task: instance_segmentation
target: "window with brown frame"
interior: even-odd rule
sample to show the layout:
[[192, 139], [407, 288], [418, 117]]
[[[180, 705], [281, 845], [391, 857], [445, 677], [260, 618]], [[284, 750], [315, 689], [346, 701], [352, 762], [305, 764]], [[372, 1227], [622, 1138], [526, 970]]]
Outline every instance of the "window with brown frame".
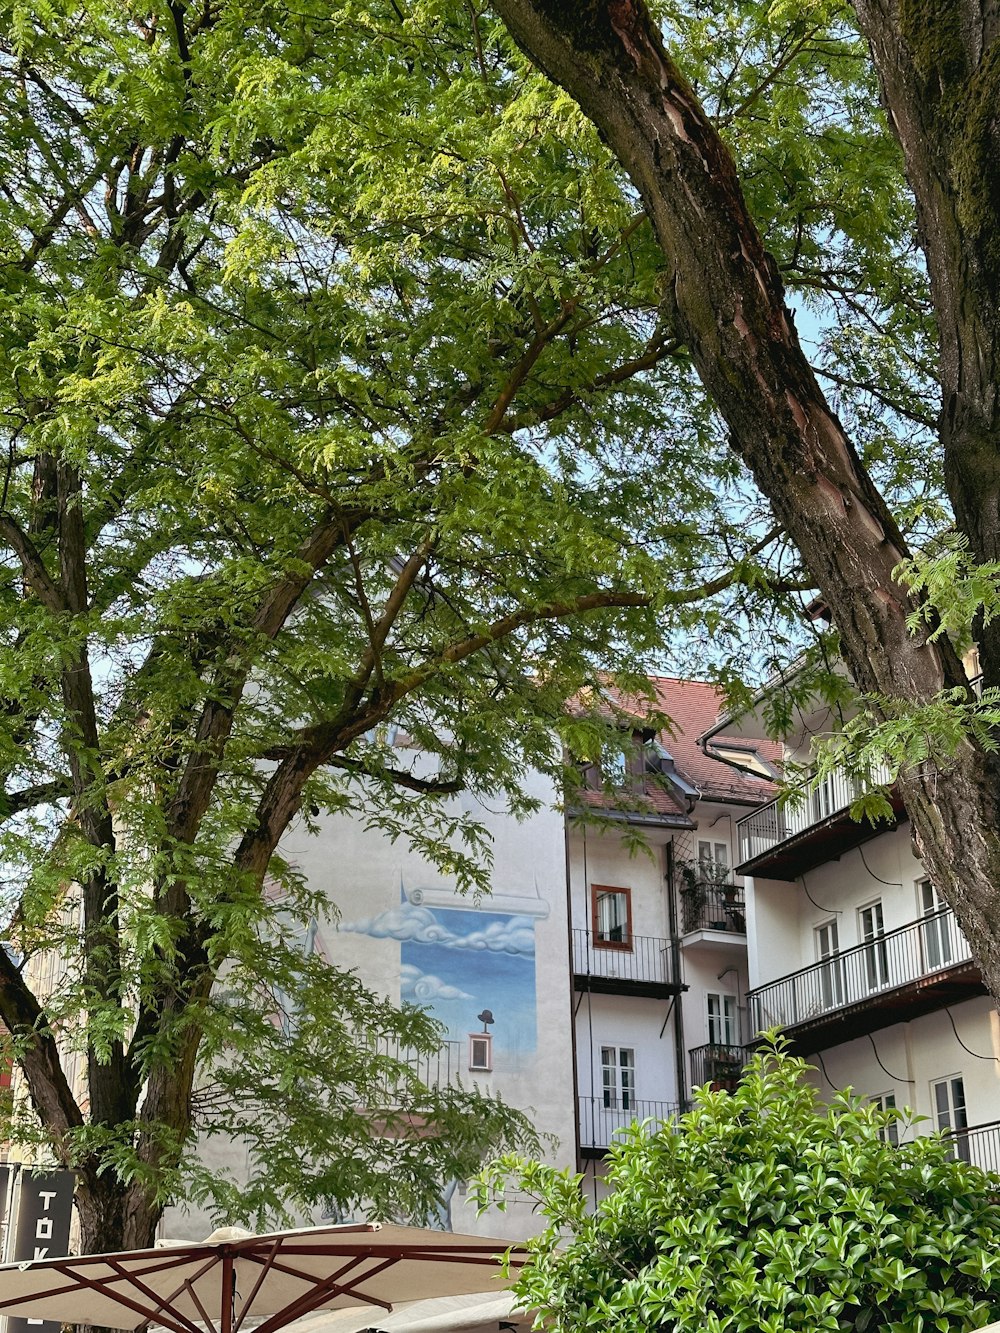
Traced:
[[595, 946], [632, 950], [631, 892], [629, 888], [593, 884], [591, 888], [592, 902], [592, 927]]

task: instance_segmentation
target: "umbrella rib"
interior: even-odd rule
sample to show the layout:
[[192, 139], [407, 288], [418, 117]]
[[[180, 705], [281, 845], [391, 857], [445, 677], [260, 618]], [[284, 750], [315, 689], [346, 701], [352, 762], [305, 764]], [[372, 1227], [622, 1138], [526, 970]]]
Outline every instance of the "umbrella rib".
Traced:
[[189, 1282], [184, 1285], [186, 1290], [205, 1322], [209, 1333], [216, 1333], [216, 1327], [212, 1318], [203, 1305], [193, 1285]]
[[[357, 1256], [335, 1274], [321, 1281], [313, 1280], [315, 1289], [302, 1295], [271, 1316], [258, 1326], [254, 1333], [271, 1333], [315, 1309], [329, 1296], [336, 1296], [347, 1292], [354, 1295], [362, 1304], [375, 1305], [389, 1312], [392, 1308], [390, 1304], [377, 1298], [351, 1291], [352, 1284], [342, 1284], [340, 1280], [344, 1275], [371, 1256]], [[388, 1259], [374, 1270], [358, 1277], [369, 1278], [376, 1275], [396, 1261]]]
[[[102, 1278], [94, 1279], [75, 1272], [71, 1266], [53, 1265], [53, 1269], [65, 1276], [73, 1279], [72, 1285], [57, 1292], [40, 1293], [16, 1300], [3, 1302], [2, 1305], [25, 1304], [34, 1299], [42, 1299], [56, 1295], [78, 1292], [81, 1285], [145, 1317], [147, 1322], [158, 1315], [158, 1311], [151, 1312], [144, 1306], [119, 1292], [107, 1290], [106, 1283], [117, 1279]], [[165, 1318], [161, 1321], [176, 1333], [190, 1333], [184, 1326]]]
[[[107, 1261], [105, 1254], [98, 1256], [73, 1256], [71, 1260], [74, 1268], [67, 1270], [65, 1266], [66, 1260], [61, 1264], [49, 1260], [37, 1264], [30, 1262], [31, 1269], [35, 1271], [52, 1271], [73, 1279], [68, 1286], [58, 1287], [42, 1292], [34, 1293], [32, 1298], [46, 1298], [68, 1294], [78, 1289], [81, 1282], [87, 1285], [94, 1285], [93, 1281], [75, 1270], [95, 1258], [106, 1265]], [[179, 1258], [172, 1255], [170, 1260], [141, 1269], [143, 1275], [178, 1267], [190, 1261], [190, 1257]], [[0, 1300], [0, 1310], [22, 1303], [22, 1298], [17, 1297]]]
[[[158, 1316], [160, 1312], [160, 1296], [137, 1277], [126, 1269], [119, 1263], [109, 1258], [108, 1265], [125, 1280], [129, 1282], [146, 1296], [153, 1303], [154, 1313], [152, 1317]], [[196, 1325], [184, 1315], [175, 1309], [171, 1309], [170, 1314], [190, 1333], [200, 1333]]]
[[[281, 1246], [281, 1241], [280, 1237], [273, 1242], [265, 1262], [248, 1298], [244, 1303], [234, 1326], [233, 1333], [238, 1333], [268, 1273], [274, 1264]], [[251, 1255], [249, 1256], [240, 1256], [251, 1258], [258, 1262], [257, 1256]]]

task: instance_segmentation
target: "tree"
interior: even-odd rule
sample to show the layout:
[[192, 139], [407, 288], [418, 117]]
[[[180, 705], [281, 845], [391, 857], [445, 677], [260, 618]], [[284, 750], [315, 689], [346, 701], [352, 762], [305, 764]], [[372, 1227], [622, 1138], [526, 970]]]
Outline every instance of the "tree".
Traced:
[[[527, 765], [557, 771], [565, 735], [582, 751], [607, 733], [607, 723], [566, 718], [565, 700], [613, 671], [635, 687], [643, 657], [704, 593], [756, 596], [767, 528], [737, 525], [714, 483], [733, 476], [707, 416], [688, 397], [690, 366], [658, 312], [656, 245], [592, 137], [577, 142], [578, 116], [500, 40], [483, 38], [475, 8], [434, 4], [407, 18], [395, 3], [200, 3], [0, 5], [3, 158], [0, 167], [0, 402], [5, 460], [0, 499], [0, 811], [9, 950], [0, 950], [0, 1012], [28, 1097], [12, 1109], [11, 1135], [77, 1171], [82, 1244], [89, 1251], [150, 1243], [165, 1200], [185, 1190], [233, 1218], [326, 1201], [422, 1215], [446, 1178], [527, 1132], [523, 1118], [466, 1091], [426, 1089], [390, 1053], [397, 1042], [429, 1051], [440, 1035], [424, 1015], [398, 1012], [300, 948], [300, 933], [326, 904], [281, 860], [280, 839], [291, 820], [346, 810], [392, 837], [403, 834], [469, 888], [489, 880], [483, 831], [445, 802], [460, 787], [526, 808], [520, 780]], [[228, 1133], [245, 1141], [255, 1168], [245, 1190], [200, 1172], [192, 1147], [196, 1134]], [[28, 984], [47, 958], [56, 980], [42, 991]], [[430, 757], [417, 771], [398, 735]], [[719, 464], [707, 483], [695, 460]]]
[[513, 1172], [550, 1222], [514, 1285], [522, 1307], [543, 1310], [559, 1332], [595, 1327], [687, 1333], [750, 1330], [890, 1330], [965, 1330], [980, 1327], [1000, 1313], [1000, 1214], [994, 1177], [955, 1158], [945, 1137], [921, 1136], [896, 1146], [889, 1141], [888, 1126], [906, 1122], [904, 1111], [879, 1111], [843, 1093], [822, 1109], [803, 1062], [772, 1048], [755, 1054], [735, 1093], [696, 1090], [694, 1110], [654, 1133], [637, 1123], [610, 1149], [606, 1196], [589, 1212], [577, 1176], [514, 1159], [493, 1167], [480, 1186], [484, 1199]]
[[[785, 198], [769, 196], [738, 164], [754, 161], [733, 115], [747, 105], [732, 99], [731, 80], [705, 79], [713, 112], [668, 47], [695, 48], [694, 77], [705, 75], [704, 49], [717, 38], [726, 62], [728, 6], [663, 4], [653, 12], [640, 0], [496, 0], [496, 8], [529, 56], [580, 103], [639, 192], [662, 249], [665, 316], [686, 348], [738, 454], [794, 544], [833, 616], [843, 657], [886, 743], [904, 755], [898, 781], [920, 857], [959, 919], [994, 995], [1000, 995], [1000, 777], [995, 735], [1000, 667], [1000, 623], [995, 616], [1000, 527], [1000, 152], [1000, 25], [992, 2], [912, 4], [904, 0], [855, 0], [852, 11], [906, 168], [938, 344], [928, 377], [939, 405], [927, 471], [943, 470], [957, 538], [945, 555], [955, 578], [920, 577], [894, 512], [827, 397], [803, 349], [786, 296], [809, 268], [783, 228], [802, 186], [792, 171]], [[738, 7], [734, 24], [747, 43], [730, 64], [735, 82], [762, 51], [769, 56], [747, 97], [766, 123], [775, 83], [782, 85], [786, 107], [802, 101], [793, 78], [846, 35], [851, 15], [838, 5], [808, 2]], [[971, 599], [986, 694], [979, 707], [947, 632]], [[820, 108], [839, 147], [848, 194], [864, 166], [843, 143], [855, 114], [848, 98]], [[831, 246], [844, 252], [843, 209], [812, 192], [800, 233], [817, 245], [816, 219], [823, 216]], [[852, 265], [818, 264], [813, 279], [851, 294]], [[860, 250], [901, 253], [898, 211], [889, 235], [861, 240]], [[885, 323], [903, 316], [898, 282], [874, 301]], [[830, 169], [831, 155], [813, 137], [813, 164]], [[856, 317], [873, 320], [871, 304], [857, 303]], [[792, 154], [791, 167], [811, 169], [807, 158]], [[787, 145], [774, 117], [779, 155]], [[885, 393], [876, 369], [872, 392]], [[858, 251], [858, 232], [845, 235]]]

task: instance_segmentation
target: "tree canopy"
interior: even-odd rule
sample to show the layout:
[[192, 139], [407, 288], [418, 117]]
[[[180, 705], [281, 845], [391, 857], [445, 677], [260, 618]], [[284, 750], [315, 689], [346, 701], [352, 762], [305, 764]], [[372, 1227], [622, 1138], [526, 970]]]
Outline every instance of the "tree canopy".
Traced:
[[[770, 606], [798, 577], [762, 506], [747, 494], [660, 301], [659, 251], [633, 192], [576, 109], [519, 56], [498, 20], [473, 4], [182, 2], [0, 4], [0, 363], [4, 474], [0, 500], [0, 844], [9, 952], [0, 951], [0, 1010], [28, 1097], [12, 1109], [11, 1137], [76, 1170], [85, 1249], [149, 1243], [163, 1202], [182, 1190], [234, 1218], [321, 1202], [422, 1215], [447, 1177], [529, 1132], [524, 1119], [467, 1091], [425, 1088], [390, 1054], [402, 1045], [427, 1052], [439, 1037], [426, 1016], [395, 1010], [299, 946], [324, 896], [283, 863], [279, 842], [290, 821], [340, 811], [412, 844], [471, 889], [489, 882], [484, 832], [445, 801], [461, 787], [527, 809], [521, 778], [528, 766], [558, 772], [566, 739], [582, 754], [608, 734], [606, 719], [567, 718], [564, 702], [614, 675], [636, 687], [653, 651], [715, 599], [713, 633], [736, 632], [748, 603]], [[202, 1172], [191, 1149], [197, 1134], [225, 1133], [246, 1142], [253, 1169], [246, 1189]], [[372, 1132], [392, 1113], [437, 1126], [419, 1141]]]
[[895, 1333], [944, 1333], [981, 1327], [1000, 1313], [1000, 1211], [996, 1178], [956, 1158], [945, 1136], [921, 1135], [895, 1145], [888, 1132], [908, 1133], [907, 1112], [879, 1110], [844, 1093], [822, 1107], [803, 1062], [772, 1048], [756, 1053], [735, 1092], [696, 1089], [693, 1110], [657, 1132], [636, 1123], [610, 1149], [605, 1194], [590, 1210], [578, 1177], [536, 1163], [508, 1160], [496, 1165], [480, 1184], [484, 1200], [511, 1174], [537, 1201], [549, 1227], [529, 1244], [534, 1256], [514, 1280], [520, 1306], [545, 1311], [547, 1325], [560, 1333], [596, 1327], [639, 1333], [656, 1329], [676, 1333], [815, 1330], [843, 1333], [879, 1328]]
[[[566, 700], [599, 695], [611, 676], [634, 695], [648, 666], [714, 669], [725, 683], [784, 664], [810, 640], [795, 607], [818, 587], [834, 610], [856, 680], [872, 698], [934, 705], [942, 686], [966, 689], [953, 651], [899, 586], [892, 572], [908, 549], [946, 536], [955, 493], [937, 425], [941, 285], [912, 236], [927, 216], [877, 102], [878, 70], [848, 12], [830, 0], [660, 5], [656, 15], [688, 76], [677, 75], [641, 6], [584, 5], [558, 60], [531, 42], [568, 12], [552, 2], [529, 33], [522, 0], [316, 0], [248, 6], [237, 0], [155, 0], [140, 12], [111, 0], [0, 3], [0, 304], [0, 417], [5, 459], [0, 502], [0, 842], [12, 952], [0, 952], [0, 1010], [29, 1094], [12, 1131], [78, 1171], [86, 1247], [147, 1241], [163, 1201], [179, 1188], [212, 1191], [227, 1215], [368, 1192], [384, 1210], [430, 1207], [437, 1179], [526, 1130], [522, 1120], [466, 1094], [420, 1089], [392, 1062], [366, 1082], [356, 1032], [428, 1050], [436, 1035], [424, 1016], [397, 1014], [299, 948], [299, 933], [323, 904], [280, 858], [287, 824], [340, 810], [413, 844], [471, 889], [489, 881], [485, 834], [445, 800], [461, 787], [523, 811], [526, 767], [558, 774], [564, 749], [592, 756], [611, 733], [607, 716], [568, 716]], [[989, 964], [992, 768], [987, 733], [960, 731], [949, 758], [959, 772], [944, 828], [986, 830], [961, 853], [940, 832], [931, 773], [901, 779], [930, 866]], [[252, 1158], [282, 1164], [244, 1191], [191, 1173], [196, 1132], [248, 1133]], [[649, 166], [648, 139], [630, 157], [606, 113], [640, 104], [660, 75], [683, 94], [652, 134], [681, 156]], [[410, 1111], [470, 1132], [426, 1138], [423, 1158], [353, 1113], [402, 1080]], [[706, 162], [723, 198], [705, 196], [674, 232], [670, 207]], [[359, 1147], [356, 1175], [328, 1159], [338, 1123]], [[586, 109], [542, 75], [514, 44], [501, 19]], [[657, 56], [631, 73], [625, 32]], [[794, 302], [815, 372], [795, 338], [783, 294]], [[985, 549], [962, 523], [969, 559], [981, 573]], [[250, 1052], [255, 1087], [229, 1074]], [[812, 650], [830, 689], [829, 640]], [[32, 988], [52, 958], [55, 983]]]

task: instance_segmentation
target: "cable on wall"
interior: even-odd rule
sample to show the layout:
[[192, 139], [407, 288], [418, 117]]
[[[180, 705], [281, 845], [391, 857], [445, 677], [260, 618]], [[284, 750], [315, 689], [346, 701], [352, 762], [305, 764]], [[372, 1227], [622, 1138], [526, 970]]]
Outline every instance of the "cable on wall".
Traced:
[[802, 873], [799, 877], [802, 884], [803, 889], [807, 898], [817, 909], [830, 915], [839, 916], [844, 914], [842, 909], [830, 908], [817, 903], [810, 893], [806, 881], [806, 876]]
[[889, 881], [882, 878], [872, 871], [865, 857], [863, 848], [860, 844], [857, 848], [865, 869], [871, 878], [888, 887], [898, 887], [904, 890], [905, 886], [904, 883], [899, 881]]
[[989, 1055], [983, 1055], [972, 1050], [965, 1043], [960, 1036], [950, 1009], [946, 1005], [943, 1010], [947, 1015], [951, 1024], [956, 1039], [961, 1047], [969, 1054], [975, 1058], [987, 1061], [1000, 1062], [1000, 1057]]
[[897, 1075], [888, 1070], [880, 1058], [875, 1042], [871, 1034], [867, 1034], [875, 1056], [876, 1061], [884, 1073], [891, 1079], [898, 1082], [905, 1083], [915, 1086], [916, 1080]]
[[821, 1052], [818, 1051], [814, 1053], [819, 1065], [823, 1077], [829, 1086], [836, 1092], [844, 1091], [834, 1083], [830, 1078], [825, 1065]]

